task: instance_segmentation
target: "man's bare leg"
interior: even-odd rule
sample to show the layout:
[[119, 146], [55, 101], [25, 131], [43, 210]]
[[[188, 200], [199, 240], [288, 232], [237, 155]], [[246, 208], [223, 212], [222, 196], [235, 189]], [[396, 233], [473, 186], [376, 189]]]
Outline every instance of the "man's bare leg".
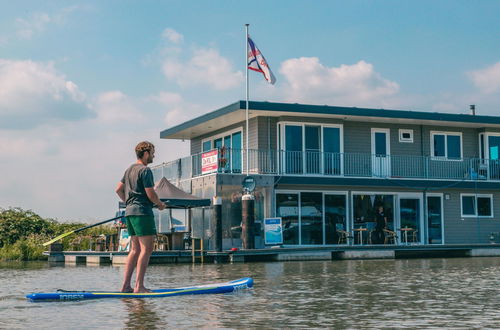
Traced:
[[151, 255], [154, 247], [154, 235], [150, 235], [146, 236], [137, 236], [140, 247], [140, 253], [137, 261], [136, 280], [134, 291], [134, 293], [139, 293], [150, 292], [144, 285], [144, 278], [145, 274], [149, 261]]
[[131, 285], [131, 278], [138, 261], [139, 256], [141, 252], [141, 246], [137, 236], [131, 236], [130, 245], [130, 250], [126, 262], [125, 272], [124, 276], [124, 280], [122, 285], [121, 292], [133, 292]]

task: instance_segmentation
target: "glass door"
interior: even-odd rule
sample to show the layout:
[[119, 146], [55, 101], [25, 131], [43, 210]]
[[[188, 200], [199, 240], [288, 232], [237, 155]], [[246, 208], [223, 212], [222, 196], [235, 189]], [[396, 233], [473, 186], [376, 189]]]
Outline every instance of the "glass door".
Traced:
[[299, 236], [299, 197], [298, 193], [276, 193], [276, 216], [282, 218], [283, 236], [283, 243], [286, 244], [296, 245], [300, 243]]
[[371, 137], [372, 145], [371, 143], [372, 153], [372, 172], [374, 176], [378, 176], [383, 177], [390, 176], [390, 149], [389, 136], [390, 132], [389, 129], [383, 129], [373, 128]]
[[285, 125], [285, 148], [284, 152], [285, 168], [285, 172], [288, 174], [302, 174], [303, 170], [303, 159], [302, 150], [303, 146], [302, 131], [302, 126], [292, 125]]
[[300, 244], [305, 245], [323, 245], [323, 197], [321, 192], [301, 192], [300, 199]]
[[333, 175], [338, 175], [342, 174], [341, 146], [341, 136], [339, 127], [323, 127], [323, 150], [324, 158], [323, 162], [324, 170], [324, 174]]
[[442, 202], [442, 195], [427, 195], [427, 222], [428, 244], [444, 244], [443, 235], [443, 225]]
[[306, 174], [316, 174], [321, 173], [321, 126], [311, 126], [305, 125], [305, 146], [306, 168]]
[[500, 151], [500, 136], [494, 135], [488, 135], [488, 140], [487, 138], [488, 145], [489, 167], [490, 178], [494, 180], [500, 180], [500, 159], [499, 155]]
[[420, 196], [400, 195], [399, 198], [399, 241], [402, 243], [421, 243], [422, 231], [422, 200]]
[[346, 219], [346, 196], [344, 195], [325, 194], [324, 197], [325, 229], [325, 244], [347, 244], [348, 242], [346, 238], [343, 235], [347, 236], [347, 231], [348, 231]]

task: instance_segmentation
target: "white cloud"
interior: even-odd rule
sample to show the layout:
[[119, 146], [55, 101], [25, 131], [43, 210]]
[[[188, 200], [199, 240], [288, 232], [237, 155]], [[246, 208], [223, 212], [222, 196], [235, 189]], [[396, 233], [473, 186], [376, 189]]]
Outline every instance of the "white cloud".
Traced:
[[230, 61], [219, 54], [218, 50], [211, 48], [203, 48], [194, 50], [192, 57], [186, 61], [181, 60], [176, 57], [167, 57], [163, 59], [162, 68], [163, 73], [168, 79], [173, 80], [182, 87], [189, 87], [197, 85], [204, 85], [217, 90], [228, 90], [239, 86], [243, 81], [243, 73], [240, 71], [235, 71]]
[[500, 62], [498, 62], [486, 68], [470, 72], [469, 76], [475, 85], [482, 93], [489, 94], [500, 92]]
[[34, 13], [29, 19], [17, 18], [16, 22], [18, 26], [17, 34], [20, 38], [27, 39], [31, 38], [35, 32], [42, 32], [47, 24], [52, 21], [47, 13]]
[[106, 122], [109, 121], [122, 124], [123, 121], [131, 122], [135, 122], [144, 120], [144, 116], [138, 109], [138, 108], [129, 97], [120, 91], [108, 91], [100, 94], [97, 98], [95, 108], [98, 118], [98, 119]]
[[286, 60], [281, 64], [280, 72], [287, 80], [282, 88], [285, 100], [295, 102], [335, 104], [371, 105], [387, 103], [387, 98], [395, 96], [399, 90], [399, 85], [395, 82], [386, 79], [376, 72], [372, 64], [362, 61], [352, 65], [342, 65], [338, 67], [329, 67], [322, 65], [317, 57], [302, 57]]
[[61, 25], [65, 24], [69, 15], [73, 12], [79, 9], [85, 8], [85, 6], [72, 6], [63, 8], [53, 14], [49, 14], [44, 12], [38, 12], [34, 13], [28, 18], [17, 18], [16, 20], [17, 36], [22, 39], [31, 39], [34, 34], [43, 32], [49, 24]]
[[55, 119], [76, 120], [93, 115], [85, 103], [86, 97], [74, 82], [67, 80], [65, 76], [57, 71], [52, 63], [39, 63], [31, 61], [19, 61], [0, 59], [0, 128], [29, 128]]
[[163, 31], [162, 36], [163, 38], [173, 43], [179, 43], [183, 42], [184, 36], [175, 30], [171, 28], [167, 28]]
[[161, 107], [161, 112], [165, 114], [164, 117], [164, 122], [167, 127], [171, 127], [191, 119], [196, 116], [202, 114], [206, 108], [202, 108], [201, 106], [185, 101], [181, 95], [177, 93], [167, 92], [163, 91], [151, 97], [151, 100], [157, 103]]

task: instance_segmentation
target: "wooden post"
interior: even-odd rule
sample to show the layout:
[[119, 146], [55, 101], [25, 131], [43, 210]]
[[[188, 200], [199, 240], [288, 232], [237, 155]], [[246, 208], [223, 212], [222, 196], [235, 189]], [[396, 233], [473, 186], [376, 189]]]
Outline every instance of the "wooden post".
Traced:
[[242, 195], [242, 232], [241, 236], [242, 242], [242, 249], [255, 249], [254, 219], [255, 221], [254, 208], [254, 199], [253, 195], [249, 194]]
[[211, 226], [212, 234], [214, 245], [214, 250], [218, 252], [222, 252], [222, 198], [214, 196], [213, 199], [213, 209], [212, 213]]

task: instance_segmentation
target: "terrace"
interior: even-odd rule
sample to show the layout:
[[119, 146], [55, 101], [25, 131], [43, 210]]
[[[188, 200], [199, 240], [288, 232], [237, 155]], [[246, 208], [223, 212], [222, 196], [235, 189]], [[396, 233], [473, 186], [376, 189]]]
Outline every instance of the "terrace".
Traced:
[[[500, 160], [483, 159], [479, 158], [443, 158], [427, 156], [399, 155], [380, 155], [357, 153], [337, 153], [301, 151], [254, 150], [250, 149], [248, 153], [249, 174], [291, 176], [308, 176], [384, 178], [440, 180], [500, 181]], [[191, 178], [200, 176], [215, 172], [219, 173], [238, 174], [246, 173], [246, 150], [236, 149], [214, 149], [209, 160], [206, 153], [199, 153], [155, 166], [153, 170], [156, 178], [163, 176], [170, 180], [181, 182]]]

